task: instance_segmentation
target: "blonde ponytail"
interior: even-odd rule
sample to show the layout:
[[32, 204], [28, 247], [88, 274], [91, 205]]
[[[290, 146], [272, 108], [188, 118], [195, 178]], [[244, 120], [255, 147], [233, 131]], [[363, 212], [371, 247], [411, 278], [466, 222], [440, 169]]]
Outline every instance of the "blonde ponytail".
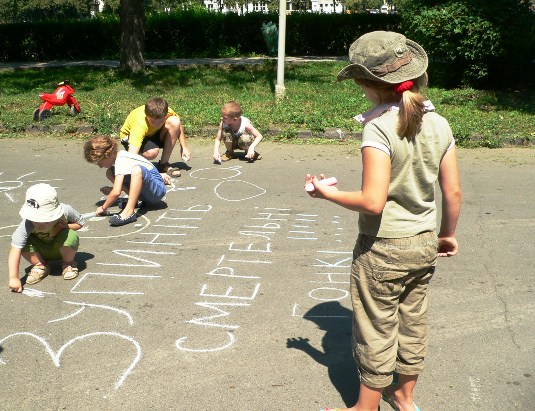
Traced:
[[402, 137], [409, 139], [414, 139], [417, 134], [420, 130], [424, 113], [425, 113], [424, 106], [425, 97], [420, 92], [421, 89], [427, 85], [427, 75], [425, 72], [423, 75], [413, 81], [414, 84], [410, 90], [406, 90], [401, 93], [401, 98], [399, 108], [399, 119], [397, 129], [397, 134]]

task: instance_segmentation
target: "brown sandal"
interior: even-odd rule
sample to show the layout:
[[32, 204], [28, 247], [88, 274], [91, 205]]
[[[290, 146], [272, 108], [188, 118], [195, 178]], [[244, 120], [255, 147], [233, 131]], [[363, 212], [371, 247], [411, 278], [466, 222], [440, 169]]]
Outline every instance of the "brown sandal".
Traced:
[[180, 169], [171, 166], [170, 162], [162, 163], [159, 162], [157, 167], [159, 172], [168, 174], [169, 176], [174, 178], [179, 177], [181, 176], [181, 172]]

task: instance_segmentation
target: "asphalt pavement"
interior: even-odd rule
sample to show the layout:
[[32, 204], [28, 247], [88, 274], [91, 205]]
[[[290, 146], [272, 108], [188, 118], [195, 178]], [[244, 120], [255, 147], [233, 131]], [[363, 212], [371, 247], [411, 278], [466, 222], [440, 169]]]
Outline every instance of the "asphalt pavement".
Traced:
[[[193, 158], [185, 165], [175, 156], [170, 160], [186, 169], [169, 190], [163, 202], [150, 210], [142, 210], [137, 223], [111, 228], [106, 218], [90, 218], [80, 233], [79, 278], [63, 281], [56, 264], [53, 274], [17, 295], [7, 288], [7, 260], [11, 235], [17, 224], [26, 189], [37, 182], [48, 182], [57, 188], [60, 199], [83, 213], [94, 211], [101, 198], [99, 187], [107, 184], [103, 171], [83, 160], [81, 141], [46, 137], [0, 140], [0, 206], [3, 210], [0, 231], [0, 261], [4, 274], [4, 287], [0, 291], [0, 410], [292, 410], [317, 411], [321, 408], [351, 405], [356, 400], [358, 383], [350, 346], [351, 308], [348, 289], [351, 254], [357, 234], [358, 214], [308, 196], [302, 188], [306, 172], [337, 177], [342, 190], [360, 186], [361, 162], [358, 144], [318, 145], [289, 145], [265, 141], [258, 147], [264, 159], [252, 164], [238, 159], [219, 165], [212, 164], [212, 142], [190, 139]], [[423, 411], [534, 410], [535, 319], [533, 236], [535, 217], [533, 198], [535, 150], [514, 148], [459, 150], [464, 200], [458, 231], [460, 255], [440, 261], [430, 292], [431, 341], [426, 367], [416, 390], [416, 402]], [[23, 276], [29, 265], [23, 261], [20, 268]], [[383, 402], [382, 411], [391, 409]]]

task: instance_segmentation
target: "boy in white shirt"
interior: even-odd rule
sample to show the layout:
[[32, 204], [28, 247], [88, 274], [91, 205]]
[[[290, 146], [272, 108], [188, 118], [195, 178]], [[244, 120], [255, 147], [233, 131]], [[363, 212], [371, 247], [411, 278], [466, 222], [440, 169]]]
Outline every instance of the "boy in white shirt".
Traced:
[[[245, 157], [250, 163], [261, 159], [260, 154], [254, 150], [264, 136], [254, 127], [249, 119], [242, 115], [242, 110], [240, 105], [235, 101], [230, 101], [223, 106], [221, 110], [222, 115], [218, 131], [214, 145], [213, 159], [217, 162], [226, 161], [236, 158], [234, 151], [236, 149], [242, 149], [246, 152]], [[220, 156], [219, 149], [224, 136], [226, 151], [223, 156]]]
[[128, 194], [128, 199], [121, 213], [110, 217], [110, 226], [120, 226], [137, 221], [135, 209], [139, 204], [138, 200], [147, 204], [154, 204], [160, 201], [166, 193], [165, 183], [162, 176], [150, 161], [139, 155], [122, 150], [118, 151], [117, 141], [107, 136], [103, 135], [92, 138], [84, 144], [84, 156], [87, 161], [107, 170], [106, 175], [113, 184], [113, 187], [106, 186], [101, 188], [101, 192], [107, 196], [105, 202], [96, 209], [97, 216], [103, 213], [118, 200], [122, 190]]

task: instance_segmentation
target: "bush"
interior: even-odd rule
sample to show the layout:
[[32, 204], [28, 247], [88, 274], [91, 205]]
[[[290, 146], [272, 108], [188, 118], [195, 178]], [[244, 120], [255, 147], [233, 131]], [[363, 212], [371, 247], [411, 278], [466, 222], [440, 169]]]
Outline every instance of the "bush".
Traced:
[[496, 86], [502, 85], [509, 86], [514, 79], [525, 80], [525, 74], [534, 71], [532, 62], [535, 57], [535, 15], [529, 10], [530, 2], [523, 0], [447, 0], [441, 1], [413, 0], [404, 13], [402, 26], [407, 36], [421, 44], [425, 49], [431, 52], [431, 70], [438, 69], [444, 76], [442, 81], [448, 85]]
[[237, 56], [247, 54], [267, 54], [268, 50], [263, 39], [261, 29], [262, 23], [277, 18], [276, 16], [256, 13], [249, 13], [243, 16], [232, 13], [226, 14], [196, 10], [170, 14], [156, 14], [147, 19], [145, 45], [147, 55], [173, 57], [222, 57]]
[[88, 20], [51, 21], [32, 23], [17, 23], [0, 25], [0, 61], [30, 61], [117, 58], [119, 50], [120, 29], [118, 19], [114, 18], [98, 18], [100, 19]]
[[[261, 54], [265, 55], [269, 53], [261, 31], [262, 24], [270, 21], [278, 22], [278, 14], [248, 13], [244, 15], [215, 13], [200, 9], [171, 13], [152, 13], [146, 16], [145, 47], [147, 58], [228, 57]], [[120, 27], [118, 17], [102, 16], [91, 20], [53, 21], [13, 24], [0, 24], [0, 61], [34, 61], [84, 59], [109, 59], [118, 57], [120, 46]], [[400, 17], [396, 15], [294, 13], [287, 16], [286, 51], [287, 55], [347, 55], [348, 46], [360, 35], [371, 30], [399, 30]]]
[[307, 13], [293, 13], [287, 17], [286, 53], [290, 55], [326, 55], [336, 56], [347, 55], [349, 47], [357, 38], [368, 32], [378, 30], [399, 31], [401, 18], [397, 15], [373, 14], [329, 14]]

